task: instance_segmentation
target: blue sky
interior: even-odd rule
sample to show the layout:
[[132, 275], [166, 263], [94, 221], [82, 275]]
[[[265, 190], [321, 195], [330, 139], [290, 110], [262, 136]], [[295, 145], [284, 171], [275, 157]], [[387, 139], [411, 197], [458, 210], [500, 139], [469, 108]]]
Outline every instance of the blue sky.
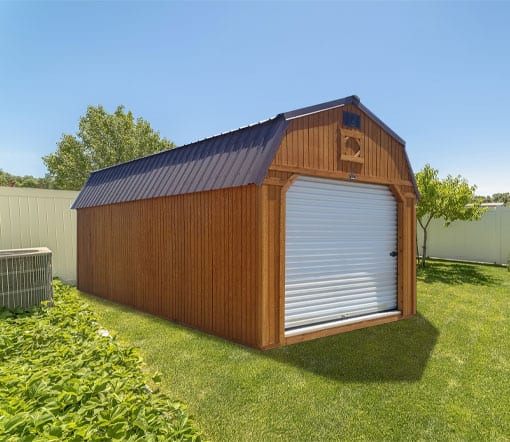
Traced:
[[119, 103], [150, 122], [155, 129], [178, 145], [267, 118], [285, 111], [355, 94], [407, 142], [407, 151], [416, 172], [427, 162], [445, 174], [460, 174], [479, 187], [479, 195], [510, 191], [510, 3], [480, 2], [398, 2], [285, 2], [175, 2], [143, 3], [127, 2], [0, 3], [0, 168], [11, 173], [41, 176], [46, 172], [40, 157], [55, 150], [62, 133], [76, 133], [78, 120], [89, 104], [102, 104], [111, 112]]

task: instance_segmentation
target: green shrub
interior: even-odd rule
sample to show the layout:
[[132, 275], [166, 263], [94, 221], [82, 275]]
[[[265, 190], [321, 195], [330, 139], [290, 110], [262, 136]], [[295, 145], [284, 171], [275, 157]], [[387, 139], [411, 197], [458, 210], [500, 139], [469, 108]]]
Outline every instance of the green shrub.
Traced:
[[[6, 441], [88, 440], [95, 441], [120, 440], [144, 441], [161, 440], [201, 440], [183, 404], [169, 400], [164, 394], [150, 390], [136, 349], [122, 346], [97, 324], [95, 314], [78, 299], [72, 288], [54, 281], [54, 307], [44, 306], [30, 311], [0, 312], [0, 433]], [[159, 381], [154, 376], [152, 382]]]

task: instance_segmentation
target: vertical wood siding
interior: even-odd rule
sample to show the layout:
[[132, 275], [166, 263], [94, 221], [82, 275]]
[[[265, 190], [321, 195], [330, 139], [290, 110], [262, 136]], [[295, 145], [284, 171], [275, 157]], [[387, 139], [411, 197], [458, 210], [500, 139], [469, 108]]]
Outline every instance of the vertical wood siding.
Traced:
[[[292, 119], [262, 186], [231, 188], [78, 210], [78, 283], [80, 289], [244, 344], [265, 348], [301, 341], [325, 335], [390, 321], [416, 313], [415, 196], [409, 167], [401, 144], [354, 105]], [[398, 207], [398, 304], [403, 314], [391, 318], [366, 321], [336, 329], [286, 339], [284, 335], [285, 223], [285, 197], [287, 189], [298, 175], [320, 176], [337, 179], [348, 179], [353, 172], [359, 181], [388, 185], [394, 193]], [[341, 152], [341, 123], [344, 109], [362, 116], [359, 140], [361, 161], [346, 161]]]
[[[268, 242], [267, 256], [279, 256], [278, 260], [267, 259], [268, 273], [278, 281], [267, 282], [264, 323], [268, 331], [265, 336], [264, 346], [269, 347], [301, 341], [339, 332], [395, 320], [395, 317], [352, 325], [285, 340], [283, 333], [284, 285], [285, 271], [283, 267], [285, 246], [285, 199], [286, 191], [296, 175], [320, 176], [339, 179], [348, 179], [350, 173], [354, 173], [359, 181], [389, 185], [393, 192], [397, 201], [398, 234], [398, 306], [404, 318], [416, 314], [416, 252], [415, 248], [416, 228], [415, 208], [416, 198], [411, 179], [411, 174], [402, 145], [375, 122], [355, 106], [349, 105], [341, 108], [333, 109], [294, 119], [290, 122], [289, 126], [264, 182], [265, 191], [268, 201], [265, 211], [267, 217], [266, 224], [270, 226], [281, 226], [276, 230], [267, 229], [262, 238], [262, 242]], [[361, 115], [360, 148], [360, 155], [362, 162], [343, 161], [341, 152], [342, 114], [344, 110]], [[279, 211], [272, 209], [270, 203], [273, 198], [280, 207]], [[274, 331], [280, 329], [280, 334]]]
[[[361, 176], [383, 180], [401, 185], [411, 185], [411, 173], [406, 162], [402, 145], [375, 122], [354, 105], [345, 106], [294, 119], [290, 123], [285, 136], [271, 166], [275, 170], [284, 167], [291, 167], [332, 172], [357, 173]], [[361, 147], [360, 157], [364, 159], [362, 164], [342, 160], [340, 153], [340, 140], [342, 116], [343, 111], [348, 111], [360, 115], [361, 121], [360, 143]]]
[[254, 186], [235, 188], [145, 200], [78, 210], [78, 289], [220, 336], [249, 345], [258, 346], [260, 342], [257, 308], [258, 280], [257, 202], [260, 189]]
[[261, 319], [261, 347], [267, 348], [281, 344], [281, 338], [283, 334], [283, 323], [280, 318], [282, 294], [280, 286], [281, 247], [280, 243], [281, 237], [281, 186], [263, 185], [261, 193], [262, 197], [262, 204], [260, 212], [261, 222], [260, 242], [263, 246], [260, 251], [261, 270], [262, 274], [260, 315]]

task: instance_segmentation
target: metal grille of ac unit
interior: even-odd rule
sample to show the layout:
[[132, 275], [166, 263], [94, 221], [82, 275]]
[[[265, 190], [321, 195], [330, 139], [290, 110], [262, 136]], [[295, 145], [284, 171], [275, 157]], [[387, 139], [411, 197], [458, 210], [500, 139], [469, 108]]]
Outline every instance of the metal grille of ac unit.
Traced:
[[47, 248], [33, 248], [29, 249], [5, 250], [0, 251], [0, 305], [12, 309], [18, 307], [26, 308], [39, 305], [42, 300], [52, 300], [52, 252]]

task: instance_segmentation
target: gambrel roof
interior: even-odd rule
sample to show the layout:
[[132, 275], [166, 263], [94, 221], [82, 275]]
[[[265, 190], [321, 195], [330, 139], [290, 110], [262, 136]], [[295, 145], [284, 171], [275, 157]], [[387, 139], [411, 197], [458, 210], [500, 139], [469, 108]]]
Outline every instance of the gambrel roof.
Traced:
[[406, 145], [402, 139], [361, 103], [357, 95], [280, 114], [268, 120], [227, 132], [176, 148], [164, 151], [92, 172], [72, 206], [75, 209], [167, 196], [255, 184], [260, 185], [264, 178], [280, 144], [290, 120], [302, 116], [350, 104], [355, 104], [401, 143]]

